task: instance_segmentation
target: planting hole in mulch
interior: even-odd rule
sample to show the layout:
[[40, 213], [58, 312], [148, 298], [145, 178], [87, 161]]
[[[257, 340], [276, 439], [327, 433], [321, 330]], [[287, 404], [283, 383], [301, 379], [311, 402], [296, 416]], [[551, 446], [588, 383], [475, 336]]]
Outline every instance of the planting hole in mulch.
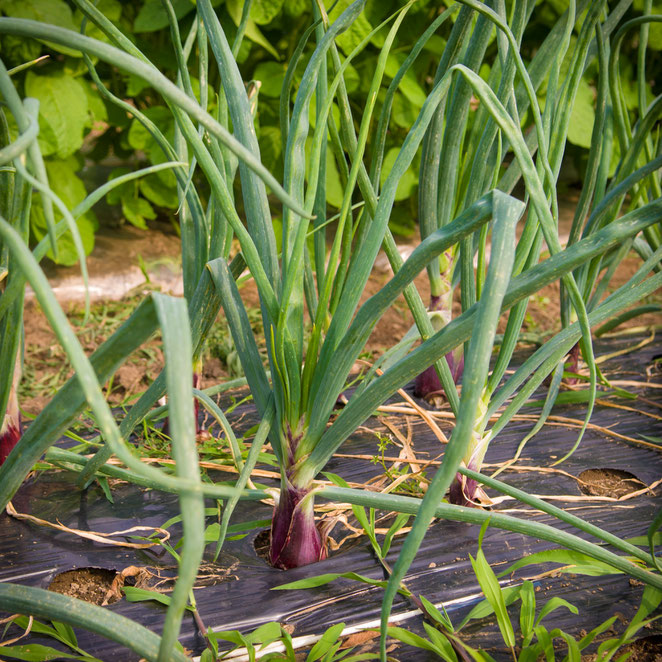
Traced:
[[[620, 650], [618, 654], [630, 654], [627, 658], [629, 662], [662, 662], [662, 636], [654, 635], [637, 640]], [[597, 659], [597, 655], [593, 654], [581, 657], [584, 662], [592, 662]]]
[[662, 662], [662, 636], [651, 636], [636, 641], [623, 649], [622, 653], [629, 653], [630, 655], [627, 659], [631, 662]]
[[[48, 590], [73, 597], [97, 605], [102, 605], [117, 575], [117, 571], [100, 568], [87, 567], [65, 571], [56, 575], [49, 585]], [[116, 595], [112, 595], [108, 600], [107, 605], [121, 599]]]
[[579, 488], [584, 494], [592, 496], [606, 496], [615, 498], [619, 498], [645, 487], [644, 483], [631, 473], [623, 470], [617, 469], [604, 468], [602, 469], [590, 469], [582, 471], [579, 475]]
[[253, 542], [254, 549], [259, 558], [263, 559], [268, 563], [270, 563], [270, 529], [264, 529], [258, 533]]

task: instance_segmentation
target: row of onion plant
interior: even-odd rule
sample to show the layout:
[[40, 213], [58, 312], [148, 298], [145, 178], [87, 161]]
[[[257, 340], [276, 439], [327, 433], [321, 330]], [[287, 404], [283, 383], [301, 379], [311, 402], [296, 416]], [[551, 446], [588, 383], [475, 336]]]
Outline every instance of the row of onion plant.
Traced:
[[[38, 247], [33, 253], [7, 220], [0, 223], [0, 235], [10, 258], [12, 280], [31, 283], [77, 372], [29, 427], [0, 468], [0, 505], [6, 505], [40, 455], [81, 468], [82, 483], [98, 472], [180, 495], [186, 533], [177, 586], [157, 652], [141, 653], [150, 659], [179, 659], [173, 645], [202, 552], [203, 495], [226, 501], [221, 530], [226, 530], [237, 499], [267, 499], [266, 491], [244, 489], [263, 445], [269, 441], [281, 469], [281, 487], [273, 518], [270, 555], [274, 566], [290, 569], [325, 557], [324, 537], [314, 519], [314, 497], [418, 514], [414, 528], [404, 545], [383, 605], [386, 620], [393, 594], [433, 516], [492, 525], [546, 539], [590, 555], [655, 586], [662, 587], [651, 555], [561, 510], [460, 465], [475, 434], [475, 420], [496, 398], [485, 401], [485, 385], [502, 381], [488, 372], [497, 324], [504, 310], [520, 311], [527, 298], [562, 277], [578, 320], [547, 344], [496, 393], [524, 393], [540, 384], [575, 342], [583, 338], [586, 358], [591, 356], [588, 325], [604, 321], [660, 285], [660, 274], [647, 278], [660, 256], [651, 255], [633, 281], [587, 313], [572, 272], [659, 222], [661, 206], [655, 200], [562, 249], [556, 233], [553, 165], [560, 156], [550, 148], [551, 116], [540, 113], [532, 82], [517, 50], [517, 40], [501, 13], [471, 0], [462, 11], [498, 27], [500, 61], [511, 62], [535, 118], [535, 143], [527, 142], [520, 127], [516, 99], [503, 100], [470, 67], [450, 59], [443, 67], [381, 188], [379, 151], [368, 169], [366, 152], [388, 54], [410, 2], [374, 30], [384, 32], [383, 44], [360, 123], [353, 120], [344, 85], [344, 70], [374, 35], [370, 34], [342, 61], [334, 39], [360, 15], [365, 1], [357, 0], [331, 22], [322, 4], [315, 3], [316, 21], [305, 34], [288, 68], [281, 107], [285, 154], [282, 186], [262, 167], [253, 122], [253, 106], [238, 69], [235, 54], [208, 0], [198, 0], [195, 27], [182, 45], [174, 12], [170, 12], [171, 37], [180, 68], [175, 84], [164, 77], [134, 45], [87, 0], [75, 0], [87, 18], [105, 33], [109, 44], [60, 28], [22, 19], [0, 19], [0, 33], [47, 40], [85, 53], [92, 74], [94, 57], [143, 78], [167, 100], [180, 133], [175, 145], [162, 144], [180, 183], [186, 302], [154, 295], [141, 304], [126, 324], [88, 359], [81, 350], [38, 266]], [[377, 406], [435, 361], [446, 386], [453, 380], [444, 357], [468, 342], [462, 394], [448, 397], [458, 417], [442, 463], [424, 500], [318, 485], [314, 480], [334, 453]], [[515, 249], [515, 227], [526, 205], [495, 186], [490, 169], [483, 172], [484, 187], [445, 224], [429, 233], [406, 262], [400, 258], [388, 225], [397, 187], [452, 92], [467, 84], [484, 109], [488, 148], [510, 154], [524, 182], [530, 207], [525, 229], [529, 244]], [[193, 363], [199, 358], [206, 334], [222, 306], [262, 422], [234, 487], [201, 483], [195, 467], [193, 397], [220, 418], [224, 415], [205, 393], [193, 388]], [[461, 314], [436, 332], [412, 281], [427, 265], [479, 236], [484, 244], [491, 229], [491, 256]], [[352, 369], [381, 315], [404, 293], [424, 342], [367, 379], [351, 396], [346, 407], [328, 425]], [[119, 366], [160, 324], [164, 338], [167, 368], [117, 426], [99, 388]], [[643, 565], [555, 527], [441, 501], [457, 472], [517, 497], [640, 560]], [[177, 475], [168, 475], [140, 461], [126, 442], [130, 432], [167, 390]], [[105, 445], [91, 461], [52, 445], [87, 403], [94, 409]], [[89, 627], [71, 603], [7, 585], [0, 586], [0, 608], [20, 605], [22, 610]], [[200, 65], [207, 68], [208, 45], [222, 75], [221, 109], [215, 118], [207, 113], [207, 90], [196, 99], [185, 75], [196, 38]], [[324, 162], [328, 142], [346, 178], [344, 199], [327, 256]], [[246, 266], [259, 291], [270, 369], [263, 365], [235, 279]], [[383, 246], [392, 262], [394, 277], [366, 303], [359, 303], [379, 249]], [[284, 203], [281, 255], [277, 253], [267, 187]], [[12, 144], [14, 169], [35, 137], [25, 127]], [[290, 99], [294, 71], [314, 38], [293, 105]], [[239, 218], [231, 190], [238, 170], [247, 225]], [[125, 643], [159, 640], [147, 635], [134, 638], [102, 632]], [[509, 322], [505, 346], [513, 347], [520, 327]], [[518, 395], [500, 420], [508, 421], [525, 399]], [[15, 301], [7, 287], [0, 302], [5, 316]], [[208, 199], [197, 188], [195, 171], [203, 174], [209, 188]], [[241, 253], [229, 264], [228, 247], [233, 234]], [[551, 257], [538, 263], [542, 236], [550, 247]], [[442, 13], [417, 47], [451, 16]], [[644, 165], [630, 176], [637, 182], [652, 174]], [[449, 133], [457, 127], [448, 111], [443, 123]], [[308, 124], [314, 94], [316, 122], [312, 132]], [[388, 129], [388, 113], [383, 111], [378, 129]], [[105, 464], [112, 453], [126, 466]], [[352, 202], [358, 193], [364, 203], [357, 213]], [[310, 338], [304, 351], [304, 328], [310, 323]], [[340, 126], [334, 124], [333, 103], [338, 105]], [[149, 128], [148, 119], [131, 112]], [[503, 354], [501, 371], [511, 358]], [[312, 255], [307, 239], [314, 233]], [[62, 221], [52, 232], [65, 231]]]

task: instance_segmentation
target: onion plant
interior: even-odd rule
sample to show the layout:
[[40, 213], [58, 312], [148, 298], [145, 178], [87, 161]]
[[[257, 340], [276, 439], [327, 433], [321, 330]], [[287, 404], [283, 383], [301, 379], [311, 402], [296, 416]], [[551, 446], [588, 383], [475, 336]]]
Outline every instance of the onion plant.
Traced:
[[[194, 24], [183, 46], [170, 1], [165, 0], [178, 67], [177, 82], [169, 81], [90, 1], [74, 0], [85, 16], [108, 37], [109, 44], [71, 31], [28, 20], [0, 18], [0, 33], [45, 40], [85, 53], [94, 76], [94, 57], [144, 79], [166, 100], [178, 128], [174, 146], [167, 143], [144, 115], [131, 111], [162, 146], [180, 185], [185, 301], [152, 294], [120, 329], [88, 359], [82, 352], [38, 267], [39, 247], [31, 254], [20, 234], [2, 219], [0, 237], [16, 267], [0, 302], [3, 320], [20, 296], [20, 285], [28, 279], [77, 372], [28, 428], [0, 470], [0, 505], [6, 504], [40, 455], [81, 468], [81, 483], [97, 472], [180, 494], [185, 539], [177, 583], [157, 654], [142, 652], [149, 659], [178, 659], [174, 641], [202, 551], [203, 495], [225, 500], [220, 545], [237, 499], [265, 499], [267, 491], [245, 489], [262, 447], [268, 440], [280, 466], [280, 489], [271, 524], [271, 563], [287, 570], [325, 557], [324, 532], [314, 520], [315, 497], [418, 514], [387, 588], [383, 614], [385, 628], [391, 602], [433, 516], [492, 525], [546, 539], [592, 556], [657, 587], [662, 587], [652, 556], [559, 509], [555, 509], [478, 472], [485, 446], [578, 340], [590, 365], [593, 390], [598, 376], [592, 358], [589, 325], [604, 321], [660, 285], [659, 251], [650, 255], [630, 283], [588, 310], [574, 273], [660, 222], [662, 205], [657, 199], [607, 224], [596, 223], [595, 231], [562, 249], [557, 232], [556, 178], [560, 165], [573, 82], [561, 86], [560, 63], [579, 9], [573, 4], [540, 50], [547, 54], [526, 69], [517, 47], [526, 15], [508, 23], [502, 2], [492, 6], [465, 0], [455, 23], [469, 27], [478, 15], [470, 52], [480, 53], [485, 34], [495, 25], [502, 84], [482, 80], [474, 70], [480, 60], [458, 58], [466, 33], [454, 33], [435, 81], [389, 172], [382, 177], [383, 147], [393, 92], [427, 39], [455, 12], [443, 12], [423, 35], [388, 88], [378, 121], [375, 113], [390, 49], [412, 3], [405, 4], [341, 58], [334, 40], [360, 17], [366, 0], [359, 0], [329, 16], [323, 3], [315, 2], [315, 22], [303, 35], [290, 63], [281, 96], [281, 125], [285, 147], [282, 185], [261, 165], [252, 102], [236, 63], [236, 44], [230, 44], [209, 0], [198, 0]], [[320, 485], [314, 481], [336, 451], [377, 406], [435, 362], [457, 420], [443, 460], [423, 500]], [[194, 440], [193, 397], [225, 424], [223, 413], [207, 394], [193, 388], [193, 363], [199, 359], [207, 332], [221, 306], [225, 313], [261, 422], [246, 459], [234, 448], [240, 475], [234, 487], [200, 482]], [[431, 139], [434, 125], [449, 139], [464, 131], [467, 94], [477, 97], [481, 116], [472, 127], [470, 169], [438, 227], [431, 228], [406, 263], [401, 260], [388, 226], [399, 182], [422, 147], [436, 159]], [[402, 293], [406, 297], [423, 343], [391, 358], [362, 382], [336, 417], [335, 404], [377, 321]], [[562, 278], [576, 319], [503, 383], [529, 296]], [[162, 327], [167, 367], [117, 426], [98, 388], [158, 326]], [[548, 525], [456, 505], [475, 498], [474, 488], [462, 483], [451, 504], [441, 502], [459, 472], [469, 480], [511, 493], [642, 562], [641, 566], [603, 547]], [[458, 256], [464, 310], [436, 331], [413, 284], [415, 277], [442, 256]], [[167, 391], [176, 475], [168, 475], [140, 461], [125, 443], [131, 431]], [[98, 420], [105, 445], [92, 460], [51, 447], [87, 400]], [[344, 71], [378, 33], [382, 45], [361, 117], [355, 122], [345, 89]], [[209, 48], [222, 78], [216, 117], [207, 113], [208, 87], [195, 97], [186, 76], [195, 41], [200, 65], [207, 73]], [[235, 278], [247, 267], [257, 286], [270, 365], [263, 364]], [[589, 11], [573, 71], [581, 74], [593, 42], [601, 50], [615, 20], [599, 24], [602, 6]], [[325, 217], [325, 149], [331, 149], [346, 183], [338, 218]], [[381, 246], [391, 261], [394, 277], [364, 304], [360, 299]], [[637, 155], [626, 179], [604, 196], [603, 209], [658, 170], [657, 160], [641, 165]], [[467, 345], [460, 396], [445, 357]], [[284, 204], [279, 255], [266, 187]], [[506, 336], [493, 369], [489, 369], [497, 326], [504, 311], [509, 311]], [[534, 90], [551, 66], [547, 103], [542, 113]], [[232, 184], [238, 171], [246, 223], [237, 214]], [[484, 432], [490, 413], [516, 394], [491, 431]], [[79, 613], [65, 613], [64, 603], [54, 608], [62, 621], [82, 623]], [[7, 608], [17, 593], [0, 584], [0, 608]], [[27, 593], [22, 607], [41, 614], [38, 596]], [[530, 111], [534, 130], [525, 138], [519, 118]], [[526, 190], [524, 202], [509, 194], [520, 177]], [[241, 251], [229, 264], [228, 246], [233, 235]], [[528, 204], [528, 214], [519, 243], [514, 231]], [[507, 153], [512, 163], [501, 180], [498, 167]], [[304, 70], [292, 103], [292, 82], [299, 67]], [[71, 214], [66, 211], [52, 233], [63, 232]], [[478, 247], [479, 270], [473, 275], [474, 244]], [[112, 453], [126, 466], [105, 464]], [[551, 255], [540, 262], [543, 238]], [[197, 174], [207, 183], [200, 189]]]
[[[476, 94], [469, 82], [459, 81], [445, 104], [440, 105], [425, 137], [420, 173], [419, 210], [422, 237], [445, 225], [492, 185], [509, 192], [522, 177], [531, 197], [531, 210], [517, 248], [515, 274], [525, 271], [539, 260], [543, 237], [553, 252], [561, 247], [551, 231], [558, 222], [556, 186], [570, 126], [571, 114], [583, 74], [593, 58], [597, 60], [599, 79], [597, 110], [584, 185], [569, 239], [569, 246], [578, 239], [586, 219], [596, 190], [605, 195], [612, 134], [605, 130], [605, 117], [611, 116], [607, 80], [615, 87], [614, 56], [608, 67], [607, 40], [625, 9], [621, 3], [607, 16], [605, 3], [571, 3], [525, 70], [517, 50], [535, 3], [526, 3], [508, 16], [504, 2], [495, 2], [491, 8], [466, 1], [457, 19], [437, 71], [437, 81], [456, 61], [475, 71], [487, 63], [491, 68], [487, 84], [503, 107], [519, 122], [530, 116], [528, 146], [536, 156], [536, 169], [541, 176], [540, 189], [552, 202], [549, 211], [537, 204], [523, 167], [517, 159], [503, 174], [503, 159], [514, 146], [508, 132], [501, 130], [487, 104], [481, 102], [469, 125], [469, 107]], [[473, 304], [483, 285], [486, 261], [485, 245], [486, 227], [428, 264], [431, 295], [429, 313], [443, 326], [451, 320], [454, 287], [460, 285], [462, 311]], [[561, 317], [565, 327], [571, 320], [585, 320], [582, 353], [590, 366], [592, 391], [595, 387], [597, 372], [593, 359], [585, 313], [595, 306], [619, 262], [635, 240], [634, 236], [628, 244], [619, 247], [613, 257], [596, 257], [582, 272], [563, 279]], [[486, 430], [490, 401], [511, 358], [526, 312], [525, 300], [511, 312], [495, 367], [484, 386], [470, 444], [462, 464], [478, 471], [493, 434]], [[481, 499], [479, 486], [459, 474], [451, 487], [451, 502], [467, 505]], [[429, 368], [416, 377], [415, 394], [425, 397], [440, 391], [442, 375]], [[462, 375], [462, 347], [457, 347], [446, 358], [453, 380], [443, 383], [447, 394]], [[555, 399], [563, 372], [563, 360], [559, 362], [543, 414], [531, 434], [539, 431]], [[635, 169], [642, 148], [633, 147], [637, 156], [625, 158], [612, 185], [617, 186]], [[497, 26], [498, 56], [492, 62], [484, 59], [493, 24]], [[622, 205], [612, 202], [609, 219], [585, 223], [589, 232], [616, 218]], [[534, 91], [545, 83], [545, 112], [540, 112]], [[610, 266], [598, 287], [594, 284], [602, 260], [608, 259]], [[620, 192], [636, 191], [641, 185], [633, 181]], [[654, 113], [642, 130], [646, 136], [653, 124]], [[580, 348], [579, 343], [569, 351], [576, 361]], [[658, 231], [648, 228], [643, 235], [655, 238]], [[477, 21], [471, 22], [472, 8], [481, 13]], [[639, 78], [640, 90], [646, 86], [643, 73]], [[594, 396], [590, 398], [586, 421], [590, 415]], [[603, 181], [595, 184], [599, 172]], [[649, 145], [648, 158], [652, 158], [652, 149]], [[640, 205], [646, 201], [636, 195]], [[570, 41], [574, 30], [579, 35]], [[458, 48], [466, 40], [467, 48]]]

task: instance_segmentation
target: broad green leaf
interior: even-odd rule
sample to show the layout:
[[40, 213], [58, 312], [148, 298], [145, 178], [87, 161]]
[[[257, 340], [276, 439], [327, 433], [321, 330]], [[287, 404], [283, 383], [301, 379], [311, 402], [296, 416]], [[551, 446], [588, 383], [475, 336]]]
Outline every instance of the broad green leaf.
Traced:
[[149, 201], [158, 206], [173, 209], [178, 208], [179, 202], [176, 186], [176, 180], [173, 174], [169, 185], [165, 183], [158, 173], [140, 179], [139, 184], [139, 190]]
[[98, 91], [87, 81], [83, 79], [77, 79], [82, 86], [87, 98], [88, 107], [89, 125], [91, 126], [96, 122], [104, 122], [108, 120], [108, 111]]
[[[361, 42], [365, 38], [369, 35], [373, 28], [363, 12], [356, 19], [348, 29], [336, 38], [336, 42], [341, 50], [347, 55], [353, 51]], [[352, 4], [352, 0], [339, 0], [334, 8], [333, 14], [331, 18], [335, 19], [339, 16]]]
[[[94, 4], [99, 11], [108, 19], [114, 23], [119, 24], [122, 13], [122, 4], [117, 0], [95, 0]], [[107, 35], [97, 26], [93, 22], [88, 20], [85, 27], [85, 35], [89, 37], [103, 41], [108, 43], [110, 41]], [[84, 18], [84, 14], [78, 9], [76, 9], [73, 16], [73, 20], [77, 30], [79, 29]]]
[[446, 46], [446, 40], [436, 34], [432, 34], [426, 43], [423, 47], [423, 50], [428, 51], [438, 56], [442, 55]]
[[[658, 51], [662, 50], [662, 24], [658, 23], [651, 23], [649, 30], [648, 46], [653, 50], [657, 50]], [[659, 13], [662, 11], [662, 7], [656, 12]]]
[[[418, 185], [418, 176], [411, 166], [405, 171], [398, 184], [395, 199], [397, 201], [408, 199], [412, 194]], [[384, 158], [381, 174], [381, 184], [383, 185], [391, 172], [400, 151], [396, 146], [389, 150]]]
[[53, 149], [49, 150], [50, 145], [44, 145], [45, 156], [53, 151], [60, 158], [65, 158], [77, 151], [82, 144], [84, 128], [88, 122], [88, 98], [83, 85], [76, 79], [65, 74], [42, 76], [28, 70], [25, 82], [25, 88], [26, 96], [33, 97], [39, 100], [40, 105], [39, 109], [40, 125], [46, 124], [52, 132]]
[[[140, 121], [134, 119], [131, 123], [127, 138], [129, 146], [135, 150], [141, 150], [146, 151], [151, 149], [155, 142], [149, 131], [144, 127]], [[166, 106], [154, 106], [144, 111], [145, 116], [157, 125], [157, 126], [167, 137], [171, 137], [174, 125], [174, 120], [172, 114]]]
[[[259, 29], [253, 19], [249, 18], [246, 28], [246, 37], [266, 50], [276, 59], [280, 59], [279, 53]], [[236, 26], [238, 26], [241, 19], [243, 4], [243, 0], [226, 0], [226, 7]]]
[[259, 139], [259, 144], [262, 161], [275, 175], [282, 175], [283, 168], [282, 153], [282, 142], [280, 128], [273, 126], [264, 126], [260, 128]]
[[344, 190], [336, 162], [331, 149], [326, 149], [326, 193], [327, 203], [338, 209], [341, 207], [344, 195]]
[[[136, 180], [131, 180], [118, 186], [110, 191], [106, 196], [108, 204], [115, 204], [120, 203], [125, 219], [137, 228], [147, 230], [146, 220], [151, 220], [156, 218], [156, 213], [151, 205], [146, 199], [139, 197], [139, 193], [142, 189], [142, 181]], [[116, 178], [129, 172], [128, 167], [120, 167], [113, 170], [110, 175], [109, 180]], [[147, 184], [147, 190], [155, 195], [160, 191], [155, 187], [150, 188]], [[167, 190], [163, 190], [163, 196], [167, 196]]]
[[577, 91], [568, 128], [568, 141], [576, 145], [589, 149], [591, 146], [591, 139], [595, 117], [595, 94], [593, 90], [585, 80], [581, 78]]
[[[102, 12], [105, 17], [114, 22], [119, 22], [122, 14], [122, 3], [118, 0], [95, 0], [95, 5], [100, 12]], [[74, 22], [78, 26], [77, 16], [75, 14], [74, 18]], [[88, 36], [89, 32], [87, 32]]]
[[131, 224], [140, 229], [147, 230], [148, 228], [146, 222], [147, 219], [152, 220], [156, 218], [156, 213], [150, 203], [143, 198], [135, 196], [123, 199], [121, 205], [124, 216]]
[[[157, 31], [168, 26], [169, 24], [166, 11], [161, 0], [145, 0], [136, 17], [133, 26], [133, 31], [137, 33], [144, 33]], [[195, 6], [188, 0], [171, 0], [177, 18], [181, 18], [193, 10]]]
[[11, 35], [3, 35], [0, 39], [0, 49], [9, 62], [18, 62], [23, 63], [32, 61], [39, 57], [42, 51], [42, 46], [38, 41], [26, 39]]
[[132, 74], [129, 74], [125, 77], [127, 81], [126, 94], [130, 97], [134, 97], [138, 96], [141, 92], [150, 87], [149, 82], [140, 77]]
[[284, 10], [286, 15], [293, 17], [298, 17], [302, 15], [308, 9], [310, 5], [306, 0], [288, 0], [284, 4]]
[[265, 25], [271, 22], [281, 11], [284, 4], [284, 0], [253, 0], [250, 10], [250, 17], [257, 25]]
[[72, 30], [77, 30], [77, 26], [73, 23], [72, 12], [70, 8], [64, 0], [3, 0], [1, 7], [3, 14], [15, 18], [22, 18], [34, 20], [66, 28]]
[[408, 99], [401, 92], [396, 92], [393, 98], [392, 120], [397, 126], [407, 130], [414, 124], [418, 116], [418, 112]]
[[[398, 88], [404, 96], [415, 108], [420, 109], [423, 105], [427, 97], [426, 93], [412, 74], [410, 70], [401, 80]], [[393, 79], [396, 76], [400, 67], [404, 61], [405, 57], [399, 57], [391, 52], [387, 59], [385, 70], [386, 75]]]
[[[117, 185], [106, 193], [106, 201], [109, 205], [120, 204], [123, 198], [128, 195], [134, 195], [134, 182], [130, 181]], [[108, 177], [108, 182], [121, 176], [126, 175], [130, 172], [130, 168], [123, 166], [112, 170]]]
[[[0, 4], [0, 8], [3, 14], [16, 18], [21, 18], [33, 20], [77, 31], [79, 26], [74, 23], [71, 9], [64, 0], [3, 0]], [[74, 57], [80, 57], [80, 52], [61, 45], [46, 42], [50, 48]]]
[[[76, 174], [77, 164], [74, 159], [63, 160], [45, 161], [46, 170], [52, 191], [58, 195], [70, 210], [85, 199], [86, 195], [85, 186]], [[78, 218], [76, 222], [79, 229], [86, 255], [90, 253], [94, 246], [94, 233], [97, 227], [97, 222], [94, 213], [90, 211]], [[67, 232], [58, 238], [58, 264], [70, 266], [77, 263], [78, 259], [71, 233]], [[32, 203], [31, 212], [31, 229], [37, 241], [41, 239], [47, 234], [47, 227], [42, 205]], [[61, 214], [55, 209], [55, 221], [59, 221]], [[53, 251], [49, 248], [47, 254], [49, 258], [53, 259]]]
[[258, 64], [252, 76], [254, 79], [260, 81], [261, 85], [259, 91], [260, 96], [264, 96], [272, 98], [279, 98], [286, 71], [286, 68], [280, 63], [273, 61], [268, 61]]

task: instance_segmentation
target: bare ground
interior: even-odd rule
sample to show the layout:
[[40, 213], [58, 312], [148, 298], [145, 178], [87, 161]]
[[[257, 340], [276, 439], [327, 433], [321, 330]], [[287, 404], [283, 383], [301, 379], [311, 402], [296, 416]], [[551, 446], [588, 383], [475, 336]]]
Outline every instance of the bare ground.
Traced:
[[[168, 224], [161, 223], [146, 233], [127, 225], [117, 228], [106, 228], [97, 235], [95, 250], [88, 259], [91, 298], [95, 301], [90, 321], [83, 325], [82, 284], [78, 267], [61, 268], [47, 263], [45, 270], [86, 351], [90, 353], [118, 327], [150, 289], [158, 289], [178, 295], [182, 292], [179, 262], [179, 239]], [[30, 295], [25, 307], [26, 355], [24, 378], [21, 390], [21, 406], [28, 415], [36, 415], [71, 373], [63, 351], [34, 300]], [[160, 371], [163, 359], [157, 338], [134, 354], [118, 371], [108, 388], [109, 398], [115, 405], [131, 395], [143, 391]], [[365, 350], [376, 357], [404, 335], [414, 322], [402, 295], [377, 324]], [[523, 331], [541, 334], [559, 329], [559, 284], [555, 282], [531, 297]], [[388, 281], [392, 274], [386, 258], [382, 253], [364, 292], [363, 301], [373, 295]], [[210, 357], [204, 365], [203, 386], [208, 386], [229, 377], [227, 368], [219, 358]], [[622, 263], [612, 282], [613, 289], [626, 282], [640, 265], [640, 259], [633, 254]], [[242, 296], [247, 306], [259, 309], [257, 293], [253, 283], [243, 285]], [[575, 200], [571, 198], [561, 203], [561, 229], [569, 227]], [[632, 320], [627, 326], [662, 324], [662, 314], [650, 314]], [[414, 281], [425, 303], [430, 298], [427, 277], [424, 272]], [[409, 256], [418, 238], [402, 241], [401, 250], [404, 257]], [[460, 310], [456, 301], [456, 313]]]

